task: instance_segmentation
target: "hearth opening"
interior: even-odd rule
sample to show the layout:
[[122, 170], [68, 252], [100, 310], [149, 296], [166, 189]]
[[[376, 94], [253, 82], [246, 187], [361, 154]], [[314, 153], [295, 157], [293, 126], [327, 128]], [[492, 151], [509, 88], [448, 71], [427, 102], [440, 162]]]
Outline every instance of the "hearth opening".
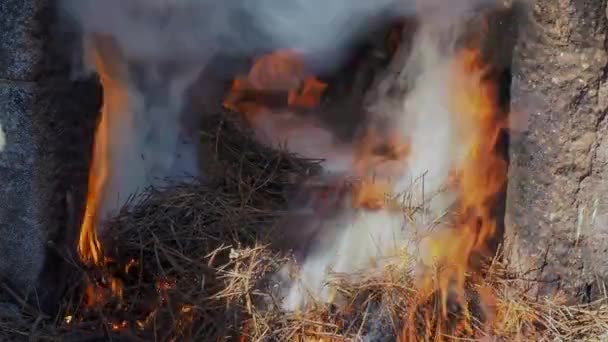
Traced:
[[[226, 336], [270, 336], [254, 323], [262, 319], [281, 325], [276, 313], [322, 315], [337, 310], [346, 318], [328, 317], [336, 333], [348, 334], [349, 326], [357, 322], [370, 337], [377, 330], [411, 339], [427, 332], [470, 336], [475, 329], [485, 331], [495, 323], [494, 295], [485, 276], [502, 240], [508, 159], [510, 61], [503, 56], [510, 53], [509, 8], [482, 8], [454, 19], [423, 11], [414, 16], [377, 16], [367, 21], [372, 29], [354, 33], [347, 41], [321, 49], [270, 43], [272, 48], [214, 50], [204, 61], [184, 55], [157, 54], [153, 46], [138, 51], [115, 34], [85, 30], [88, 61], [98, 74], [104, 91], [89, 174], [87, 203], [79, 233], [78, 251], [84, 271], [78, 301], [63, 306], [64, 328], [79, 330], [103, 313], [102, 332], [110, 336], [132, 335], [144, 338], [162, 335], [162, 340]], [[408, 295], [396, 291], [399, 321], [394, 327], [385, 326], [387, 301], [378, 282], [354, 296], [345, 289], [350, 285], [397, 275], [413, 289]], [[365, 323], [350, 311], [368, 300], [365, 308], [375, 319]], [[308, 326], [295, 329], [301, 338], [314, 335]]]

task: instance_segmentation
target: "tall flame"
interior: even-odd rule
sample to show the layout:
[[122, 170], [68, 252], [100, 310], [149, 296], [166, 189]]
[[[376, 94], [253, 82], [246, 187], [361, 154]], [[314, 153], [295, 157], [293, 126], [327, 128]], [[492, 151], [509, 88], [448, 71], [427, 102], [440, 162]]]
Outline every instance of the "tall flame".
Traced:
[[100, 114], [100, 118], [95, 135], [91, 167], [89, 173], [88, 190], [85, 214], [80, 233], [78, 250], [82, 261], [88, 264], [99, 264], [103, 262], [102, 247], [97, 234], [104, 187], [108, 178], [109, 152], [109, 121], [121, 119], [110, 116], [123, 112], [127, 104], [127, 91], [119, 82], [111, 77], [108, 62], [99, 50], [93, 51], [96, 68], [103, 86], [103, 102]]
[[[459, 200], [457, 205], [454, 226], [439, 231], [423, 240], [420, 247], [423, 252], [422, 260], [425, 265], [435, 267], [437, 272], [428, 274], [420, 283], [421, 300], [425, 300], [438, 288], [442, 300], [441, 315], [447, 319], [447, 301], [449, 292], [455, 294], [459, 303], [466, 308], [465, 289], [465, 279], [468, 272], [479, 271], [472, 268], [471, 257], [475, 255], [489, 252], [487, 242], [496, 234], [497, 220], [492, 211], [495, 207], [497, 197], [504, 187], [507, 177], [507, 163], [496, 151], [501, 131], [507, 125], [498, 104], [497, 86], [493, 80], [484, 78], [486, 70], [478, 48], [467, 48], [458, 52], [453, 60], [453, 71], [450, 81], [452, 112], [460, 126], [460, 131], [468, 136], [468, 148], [465, 160], [455, 168], [451, 186], [459, 195]], [[408, 340], [415, 340], [413, 322], [409, 328]]]

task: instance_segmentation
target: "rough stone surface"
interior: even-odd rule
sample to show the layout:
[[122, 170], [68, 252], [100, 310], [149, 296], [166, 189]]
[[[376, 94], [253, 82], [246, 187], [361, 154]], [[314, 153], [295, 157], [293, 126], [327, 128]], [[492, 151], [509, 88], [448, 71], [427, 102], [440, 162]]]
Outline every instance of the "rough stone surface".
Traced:
[[36, 64], [41, 58], [42, 49], [41, 51], [42, 38], [37, 30], [39, 28], [36, 16], [42, 8], [44, 0], [1, 0], [0, 6], [0, 79], [21, 80], [31, 80], [35, 79], [37, 75], [36, 70], [31, 66]]
[[[66, 253], [74, 248], [85, 201], [88, 169], [95, 123], [100, 103], [100, 89], [96, 79], [74, 81], [71, 77], [70, 63], [78, 41], [77, 37], [62, 25], [53, 6], [57, 1], [39, 0], [2, 0], [0, 4], [0, 124], [5, 142], [0, 157], [0, 279], [22, 292], [35, 304], [47, 309], [60, 293], [65, 262], [57, 252]], [[52, 241], [55, 247], [51, 248], [47, 241]]]
[[608, 278], [608, 151], [608, 122], [606, 118], [608, 104], [606, 36], [607, 35], [606, 0], [567, 0], [558, 2], [537, 0], [521, 30], [513, 62], [512, 106], [515, 111], [528, 113], [527, 131], [512, 137], [510, 157], [511, 161], [508, 199], [507, 230], [513, 244], [513, 260], [519, 267], [529, 269], [540, 268], [526, 277], [542, 279], [543, 294], [561, 288], [573, 298], [589, 300], [599, 294], [600, 283]]
[[[0, 121], [6, 136], [6, 146], [0, 154], [0, 213], [0, 275], [14, 274], [10, 279], [16, 284], [21, 286], [33, 283], [42, 265], [41, 261], [44, 253], [43, 242], [43, 230], [35, 219], [35, 212], [37, 205], [33, 187], [34, 147], [33, 142], [33, 92], [32, 87], [9, 84], [0, 84]], [[14, 272], [17, 266], [21, 267], [21, 272]]]
[[1, 153], [4, 149], [6, 144], [6, 137], [3, 129], [1, 123], [0, 124], [0, 151]]

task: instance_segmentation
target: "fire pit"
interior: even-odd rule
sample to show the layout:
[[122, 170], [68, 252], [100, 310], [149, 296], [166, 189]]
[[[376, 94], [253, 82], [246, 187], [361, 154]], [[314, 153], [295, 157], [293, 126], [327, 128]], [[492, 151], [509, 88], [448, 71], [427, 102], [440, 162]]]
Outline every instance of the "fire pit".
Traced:
[[[32, 191], [1, 207], [0, 218], [14, 221], [9, 238], [0, 244], [8, 262], [0, 261], [0, 300], [18, 305], [0, 305], [0, 336], [13, 340], [196, 340], [400, 340], [522, 338], [598, 336], [607, 323], [604, 301], [578, 307], [572, 290], [534, 298], [554, 288], [528, 276], [539, 257], [524, 264], [509, 253], [523, 248], [505, 227], [507, 188], [522, 180], [509, 178], [509, 145], [519, 132], [522, 116], [511, 108], [511, 59], [516, 40], [517, 6], [463, 1], [445, 7], [431, 1], [366, 3], [357, 1], [319, 11], [319, 6], [297, 1], [284, 7], [264, 1], [256, 5], [177, 2], [65, 0], [58, 7], [40, 6], [36, 23], [49, 38], [5, 58], [15, 67], [2, 70], [9, 113], [21, 113], [24, 100], [33, 122], [0, 115], [0, 158], [17, 160], [21, 149], [33, 157], [27, 166], [35, 173], [9, 171], [7, 196], [21, 186]], [[18, 69], [29, 51], [38, 51], [36, 72]], [[29, 6], [10, 1], [0, 6], [14, 11]], [[587, 286], [587, 300], [598, 298], [595, 288]], [[583, 329], [571, 331], [582, 321]], [[25, 135], [34, 136], [29, 146]]]

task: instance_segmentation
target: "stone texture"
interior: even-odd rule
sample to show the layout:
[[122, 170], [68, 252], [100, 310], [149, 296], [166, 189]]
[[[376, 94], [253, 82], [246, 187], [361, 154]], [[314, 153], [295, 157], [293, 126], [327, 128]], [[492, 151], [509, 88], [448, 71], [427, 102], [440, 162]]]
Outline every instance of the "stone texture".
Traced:
[[64, 285], [66, 266], [64, 259], [67, 253], [73, 253], [74, 257], [77, 239], [86, 201], [87, 181], [96, 120], [101, 102], [101, 88], [95, 78], [71, 82], [65, 79], [50, 79], [38, 84], [34, 106], [34, 143], [36, 147], [33, 180], [35, 187], [34, 196], [40, 200], [38, 207], [37, 217], [44, 224], [43, 229], [46, 234], [46, 241], [52, 241], [55, 247], [46, 249], [44, 263], [36, 284], [37, 294], [47, 300], [46, 305], [51, 305], [61, 293], [59, 286]]
[[36, 16], [43, 7], [43, 0], [1, 0], [0, 6], [0, 79], [21, 80], [31, 80], [35, 79], [37, 75], [36, 70], [31, 66], [36, 64], [41, 58], [41, 52], [42, 38], [38, 31], [39, 27]]
[[[94, 128], [100, 103], [100, 89], [96, 79], [76, 81], [71, 78], [70, 63], [77, 49], [78, 35], [64, 25], [54, 7], [57, 1], [39, 0], [3, 0], [0, 4], [0, 125], [6, 141], [0, 155], [0, 258], [0, 281], [7, 281], [16, 289], [23, 292], [36, 304], [48, 310], [60, 293], [65, 267], [61, 253], [73, 252], [85, 201], [87, 178]], [[54, 248], [49, 247], [48, 241], [52, 241]]]
[[513, 61], [512, 105], [515, 112], [527, 112], [527, 130], [521, 134], [512, 136], [510, 158], [510, 180], [508, 193], [507, 228], [513, 247], [512, 260], [522, 269], [539, 269], [525, 277], [542, 279], [543, 293], [560, 288], [574, 298], [589, 300], [599, 294], [600, 284], [608, 278], [608, 199], [606, 195], [608, 188], [608, 125], [606, 114], [608, 110], [607, 73], [608, 58], [605, 45], [607, 36], [606, 1], [588, 0], [567, 0], [558, 2], [538, 0], [522, 28]]
[[33, 92], [32, 87], [22, 86], [4, 83], [0, 85], [0, 119], [6, 138], [6, 146], [0, 154], [0, 207], [0, 276], [8, 277], [15, 285], [23, 287], [34, 282], [41, 268], [44, 252], [44, 237], [43, 230], [35, 218], [35, 211], [38, 204], [35, 197], [33, 181], [34, 166], [33, 123]]

